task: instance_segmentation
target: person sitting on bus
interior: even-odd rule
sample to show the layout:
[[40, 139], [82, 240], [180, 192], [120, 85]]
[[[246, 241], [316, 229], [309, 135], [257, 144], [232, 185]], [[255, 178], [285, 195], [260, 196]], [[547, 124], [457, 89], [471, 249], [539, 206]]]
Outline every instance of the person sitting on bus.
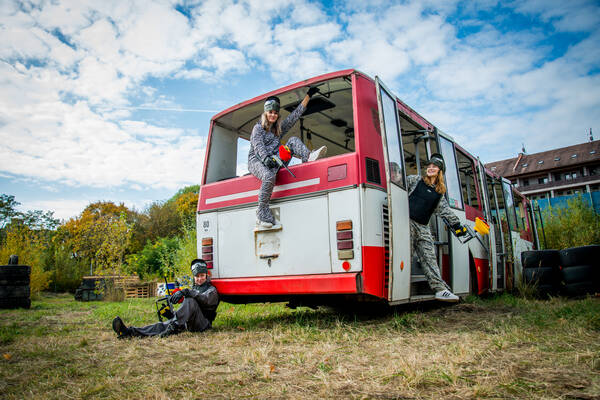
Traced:
[[463, 232], [460, 221], [450, 208], [444, 196], [446, 189], [444, 181], [445, 164], [441, 155], [435, 152], [427, 162], [426, 176], [422, 178], [418, 175], [412, 175], [407, 177], [409, 200], [410, 230], [413, 250], [417, 255], [429, 285], [435, 293], [435, 298], [442, 301], [455, 302], [460, 298], [452, 293], [449, 286], [442, 280], [436, 259], [434, 243], [429, 226], [430, 218], [434, 213], [448, 220], [452, 229]]
[[113, 321], [112, 326], [119, 339], [131, 337], [139, 337], [156, 336], [165, 337], [180, 333], [186, 330], [193, 332], [202, 332], [211, 328], [216, 315], [216, 311], [219, 303], [219, 296], [215, 287], [211, 284], [206, 262], [201, 259], [196, 259], [191, 262], [191, 271], [194, 277], [194, 283], [190, 289], [184, 289], [176, 292], [170, 297], [171, 304], [177, 304], [183, 299], [180, 307], [176, 310], [173, 318], [165, 322], [159, 322], [142, 327], [127, 327], [118, 315]]
[[[264, 104], [264, 111], [259, 122], [254, 127], [251, 134], [248, 158], [248, 171], [262, 182], [258, 197], [258, 204], [256, 224], [258, 228], [271, 229], [278, 229], [282, 226], [276, 221], [269, 207], [269, 203], [275, 183], [279, 165], [276, 159], [281, 145], [280, 139], [297, 121], [305, 111], [310, 99], [319, 89], [315, 87], [310, 87], [305, 97], [295, 110], [284, 120], [280, 122], [280, 99], [274, 96], [268, 97]], [[285, 165], [291, 160], [291, 156], [295, 156], [304, 162], [317, 160], [325, 155], [328, 147], [323, 146], [316, 150], [311, 152], [298, 137], [291, 137], [286, 144], [287, 149], [291, 154]]]

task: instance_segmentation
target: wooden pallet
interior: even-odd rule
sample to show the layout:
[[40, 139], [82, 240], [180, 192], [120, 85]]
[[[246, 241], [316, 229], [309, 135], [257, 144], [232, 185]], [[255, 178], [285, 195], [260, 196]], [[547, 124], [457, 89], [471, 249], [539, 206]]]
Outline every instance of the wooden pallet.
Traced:
[[125, 294], [125, 298], [148, 298], [156, 296], [156, 282], [148, 282], [150, 283], [136, 284], [131, 284], [123, 288]]

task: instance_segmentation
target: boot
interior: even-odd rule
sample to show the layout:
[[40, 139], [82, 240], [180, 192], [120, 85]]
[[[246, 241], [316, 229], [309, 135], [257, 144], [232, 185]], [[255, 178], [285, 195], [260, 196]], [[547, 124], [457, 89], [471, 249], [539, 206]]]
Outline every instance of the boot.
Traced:
[[119, 316], [118, 316], [112, 321], [112, 325], [113, 329], [117, 334], [119, 339], [127, 338], [132, 336], [132, 332], [130, 328], [126, 326]]

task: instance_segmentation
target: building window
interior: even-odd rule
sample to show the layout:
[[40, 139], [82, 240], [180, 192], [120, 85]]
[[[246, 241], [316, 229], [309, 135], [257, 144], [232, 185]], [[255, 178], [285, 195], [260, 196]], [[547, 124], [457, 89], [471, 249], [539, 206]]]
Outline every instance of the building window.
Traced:
[[555, 159], [554, 157], [554, 161], [560, 161], [560, 157], [556, 157]]
[[538, 164], [543, 164], [544, 162], [545, 161], [542, 160], [538, 161]]
[[548, 177], [540, 177], [542, 178], [538, 178], [538, 184], [544, 184], [548, 183]]
[[523, 186], [529, 186], [529, 179], [525, 178], [524, 180], [523, 178]]
[[554, 173], [553, 175], [553, 179], [554, 181], [558, 181], [562, 180], [562, 174], [560, 173]]
[[528, 166], [528, 163], [525, 163], [521, 166], [524, 168]]
[[572, 154], [574, 155], [571, 155], [572, 160], [573, 159], [577, 157], [577, 154]]
[[600, 175], [600, 166], [590, 166], [592, 167], [588, 167], [589, 173], [589, 175]]

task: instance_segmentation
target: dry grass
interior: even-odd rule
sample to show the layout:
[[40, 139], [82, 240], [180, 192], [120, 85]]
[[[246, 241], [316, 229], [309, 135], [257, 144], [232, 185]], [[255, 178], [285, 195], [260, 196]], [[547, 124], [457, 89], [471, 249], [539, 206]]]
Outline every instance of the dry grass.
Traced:
[[428, 305], [393, 310], [387, 314], [373, 316], [340, 314], [330, 310], [287, 309], [280, 304], [237, 306], [222, 304], [213, 330], [202, 334], [186, 333], [171, 338], [116, 340], [109, 323], [115, 314], [121, 314], [125, 321], [139, 324], [155, 322], [152, 300], [134, 300], [118, 303], [75, 303], [68, 296], [47, 297], [35, 302], [31, 310], [0, 310], [0, 396], [9, 399], [35, 398], [123, 398], [156, 399], [183, 398], [305, 398], [413, 399], [430, 398], [459, 399], [503, 398], [552, 399], [600, 399], [600, 298], [576, 300], [554, 299], [548, 301], [524, 300], [505, 295], [498, 298], [471, 301], [453, 306]]

